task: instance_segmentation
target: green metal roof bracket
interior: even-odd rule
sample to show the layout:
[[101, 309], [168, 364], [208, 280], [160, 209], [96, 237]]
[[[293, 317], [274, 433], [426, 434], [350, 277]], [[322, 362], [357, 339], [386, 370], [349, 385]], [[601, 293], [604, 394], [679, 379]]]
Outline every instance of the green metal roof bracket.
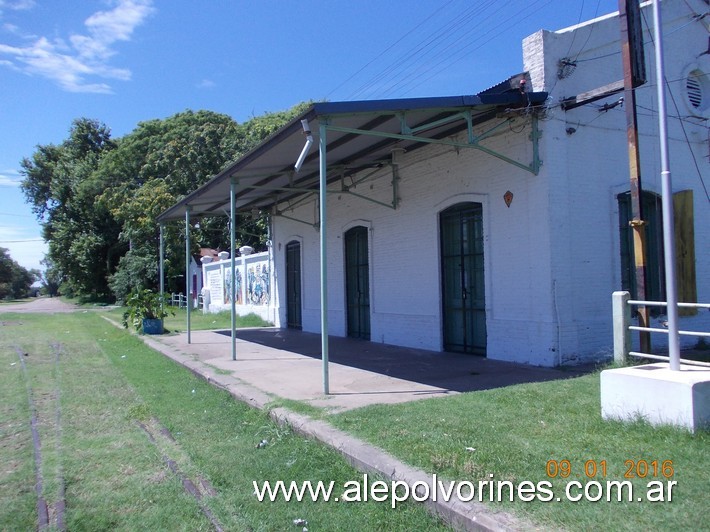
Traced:
[[442, 125], [462, 120], [466, 120], [470, 126], [472, 122], [472, 115], [471, 111], [463, 111], [465, 112], [460, 112], [447, 117], [420, 125], [414, 128], [408, 128], [410, 134], [415, 134], [421, 131], [425, 131]]
[[533, 150], [533, 154], [532, 171], [536, 176], [539, 172], [541, 164], [542, 166], [542, 161], [539, 157], [539, 140], [543, 134], [539, 129], [539, 120], [536, 114], [532, 114], [531, 119], [531, 124], [532, 130], [530, 134], [530, 139], [532, 143]]
[[279, 217], [295, 222], [307, 225], [312, 227], [317, 230], [319, 225], [317, 222], [310, 222], [293, 217], [284, 214], [277, 211], [272, 214], [272, 216]]
[[398, 208], [400, 199], [399, 196], [399, 185], [400, 181], [399, 166], [399, 155], [405, 152], [406, 150], [402, 148], [394, 148], [392, 151], [392, 161], [390, 165], [392, 170], [392, 206], [395, 211]]
[[495, 132], [504, 126], [509, 125], [512, 119], [507, 117], [506, 119], [478, 135], [474, 137], [473, 143], [475, 143], [485, 139], [492, 135]]
[[288, 209], [292, 210], [309, 200], [312, 196], [317, 195], [317, 191], [312, 189], [308, 192], [302, 195], [292, 203], [290, 200], [286, 200], [288, 204]]
[[407, 125], [406, 117], [406, 113], [402, 112], [404, 113], [399, 113], [400, 125], [400, 129], [401, 133], [405, 135], [409, 135], [413, 133], [412, 132], [411, 128]]
[[[538, 175], [540, 162], [536, 156], [532, 164], [526, 165], [493, 150], [476, 143], [471, 144], [467, 142], [457, 142], [446, 139], [437, 139], [429, 138], [370, 130], [365, 130], [340, 126], [329, 125], [325, 127], [329, 130], [346, 133], [365, 135], [402, 140], [455, 147], [460, 148], [471, 148], [476, 149], [526, 171]], [[537, 140], [539, 137], [539, 132], [535, 124], [534, 129], [536, 133], [532, 135], [533, 149], [533, 153], [537, 152]]]
[[473, 131], [473, 120], [472, 113], [470, 110], [465, 112], [466, 118], [468, 138], [469, 143], [472, 144], [476, 142], [476, 138]]
[[344, 193], [368, 201], [372, 203], [392, 209], [396, 209], [395, 205], [386, 203], [378, 200], [373, 199], [358, 193], [353, 192], [350, 190], [344, 190], [342, 191], [336, 191], [339, 193]]
[[371, 177], [381, 171], [383, 169], [380, 167], [378, 167], [373, 170], [362, 177], [352, 182], [351, 187], [356, 186], [366, 181]]

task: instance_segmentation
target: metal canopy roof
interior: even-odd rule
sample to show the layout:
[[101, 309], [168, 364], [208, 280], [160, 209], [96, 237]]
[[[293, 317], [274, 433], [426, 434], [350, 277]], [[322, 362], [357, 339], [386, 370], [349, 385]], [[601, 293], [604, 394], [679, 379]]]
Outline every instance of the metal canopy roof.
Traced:
[[[184, 218], [188, 207], [193, 218], [227, 214], [230, 207], [230, 184], [235, 180], [236, 212], [270, 209], [277, 204], [310, 191], [317, 192], [319, 184], [319, 128], [326, 125], [328, 182], [339, 180], [343, 173], [350, 174], [390, 162], [393, 148], [401, 148], [410, 151], [430, 143], [453, 143], [448, 139], [454, 134], [469, 129], [469, 143], [456, 145], [477, 147], [496, 156], [500, 156], [478, 145], [472, 135], [472, 126], [495, 118], [502, 112], [539, 105], [547, 99], [547, 93], [521, 92], [519, 75], [479, 94], [467, 96], [315, 103], [243, 157], [231, 164], [205, 184], [160, 215], [157, 220], [161, 223]], [[293, 167], [306, 142], [301, 121], [307, 119], [315, 141], [298, 174]], [[508, 161], [526, 169], [526, 165]]]

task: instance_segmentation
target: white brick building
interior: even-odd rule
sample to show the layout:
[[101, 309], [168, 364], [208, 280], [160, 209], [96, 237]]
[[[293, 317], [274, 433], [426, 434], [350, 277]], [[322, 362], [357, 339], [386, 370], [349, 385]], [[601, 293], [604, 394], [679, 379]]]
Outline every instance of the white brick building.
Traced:
[[[271, 214], [272, 293], [277, 325], [315, 332], [321, 331], [320, 275], [319, 142], [325, 134], [327, 197], [326, 231], [328, 330], [330, 335], [365, 337], [372, 341], [439, 351], [450, 350], [482, 354], [494, 359], [550, 366], [611, 355], [611, 293], [630, 281], [621, 277], [628, 260], [624, 258], [620, 215], [630, 183], [625, 116], [617, 94], [565, 111], [559, 102], [622, 79], [618, 17], [611, 15], [559, 32], [540, 31], [523, 41], [524, 74], [471, 97], [314, 104], [308, 111], [164, 214], [163, 221], [180, 218], [188, 207], [197, 216], [228, 208], [232, 189], [235, 209]], [[694, 229], [694, 260], [690, 259], [698, 301], [710, 302], [710, 203], [705, 186], [710, 186], [708, 131], [710, 112], [710, 62], [707, 21], [698, 15], [708, 10], [703, 0], [664, 3], [666, 72], [677, 109], [671, 104], [670, 145], [674, 187], [695, 210], [684, 215]], [[637, 90], [643, 186], [650, 193], [661, 193], [653, 55], [650, 43], [646, 51], [649, 82]], [[305, 140], [299, 119], [308, 119], [315, 144], [299, 173], [292, 169]], [[705, 313], [681, 319], [681, 328], [708, 329], [710, 315]], [[650, 8], [644, 16], [651, 23]]]

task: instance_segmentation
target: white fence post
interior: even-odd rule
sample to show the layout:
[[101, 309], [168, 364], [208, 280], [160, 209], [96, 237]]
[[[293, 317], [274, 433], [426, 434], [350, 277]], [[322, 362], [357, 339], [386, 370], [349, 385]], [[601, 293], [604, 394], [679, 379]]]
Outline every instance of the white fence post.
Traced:
[[631, 294], [627, 291], [617, 291], [612, 294], [613, 314], [613, 331], [614, 353], [614, 360], [617, 364], [626, 365], [628, 354], [631, 349], [631, 332], [629, 329], [631, 322], [631, 309], [628, 303]]

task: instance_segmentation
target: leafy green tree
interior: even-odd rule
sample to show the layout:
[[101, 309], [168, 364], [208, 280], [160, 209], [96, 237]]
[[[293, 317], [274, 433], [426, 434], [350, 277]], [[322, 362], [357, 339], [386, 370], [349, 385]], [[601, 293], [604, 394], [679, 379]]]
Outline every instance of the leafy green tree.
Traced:
[[115, 263], [110, 263], [111, 252], [115, 247], [121, 227], [95, 199], [106, 189], [104, 184], [93, 176], [104, 155], [114, 149], [115, 145], [110, 136], [110, 130], [98, 121], [82, 118], [73, 122], [67, 139], [60, 145], [39, 146], [31, 159], [25, 158], [21, 163], [24, 178], [21, 187], [26, 199], [42, 224], [44, 237], [49, 243], [49, 257], [63, 275], [65, 291], [95, 298], [107, 298], [110, 294], [107, 279], [119, 257], [115, 255]]
[[41, 284], [41, 292], [45, 295], [52, 297], [59, 295], [59, 290], [63, 280], [63, 276], [61, 272], [49, 257], [45, 257], [41, 262], [45, 269], [40, 278]]
[[[110, 285], [117, 298], [121, 299], [136, 288], [157, 288], [159, 232], [157, 217], [168, 208], [211, 178], [231, 162], [247, 152], [303, 110], [305, 103], [287, 111], [268, 114], [239, 125], [228, 116], [206, 111], [186, 111], [163, 120], [154, 120], [142, 123], [131, 133], [119, 140], [117, 148], [104, 158], [98, 172], [102, 183], [111, 183], [100, 199], [122, 225], [121, 238], [130, 247], [110, 280]], [[184, 292], [184, 224], [180, 222], [164, 227], [166, 290]], [[194, 254], [202, 247], [229, 249], [229, 219], [225, 216], [201, 219], [190, 235]], [[238, 222], [237, 246], [249, 245], [262, 250], [267, 239], [265, 219], [252, 220], [249, 215]]]
[[[289, 110], [253, 118], [239, 125], [229, 116], [208, 111], [185, 111], [165, 119], [142, 122], [130, 133], [116, 140], [112, 139], [108, 128], [96, 121], [83, 118], [74, 120], [67, 139], [59, 145], [38, 146], [33, 156], [22, 161], [23, 192], [43, 227], [43, 235], [50, 245], [47, 259], [51, 264], [51, 279], [46, 282], [47, 291], [56, 292], [58, 284], [62, 293], [103, 298], [113, 295], [121, 299], [135, 289], [157, 288], [159, 228], [156, 220], [159, 214], [203, 184], [232, 161], [244, 154], [303, 111], [307, 104], [301, 104]], [[184, 240], [184, 224], [167, 224], [164, 232], [166, 285], [168, 290], [183, 291], [185, 255]], [[200, 246], [229, 249], [229, 220], [225, 217], [203, 219], [191, 232], [194, 254]], [[265, 219], [242, 216], [238, 222], [237, 246], [250, 245], [258, 250], [263, 248], [267, 237]]]
[[21, 298], [26, 297], [30, 294], [32, 285], [35, 281], [39, 279], [39, 272], [36, 270], [28, 270], [21, 266], [14, 260], [10, 257], [9, 250], [0, 247], [0, 298], [4, 299], [9, 298]]
[[[220, 171], [234, 156], [235, 137], [238, 130], [237, 123], [228, 116], [207, 111], [186, 111], [163, 120], [156, 120], [140, 123], [134, 131], [119, 140], [117, 149], [104, 159], [96, 175], [101, 182], [108, 185], [99, 200], [121, 224], [120, 239], [128, 249], [109, 281], [111, 288], [120, 300], [135, 288], [156, 288], [158, 283], [158, 262], [159, 228], [156, 220], [158, 215]], [[166, 276], [170, 290], [171, 281], [178, 278], [183, 270], [184, 258], [183, 227], [166, 227], [165, 239], [166, 259]]]

